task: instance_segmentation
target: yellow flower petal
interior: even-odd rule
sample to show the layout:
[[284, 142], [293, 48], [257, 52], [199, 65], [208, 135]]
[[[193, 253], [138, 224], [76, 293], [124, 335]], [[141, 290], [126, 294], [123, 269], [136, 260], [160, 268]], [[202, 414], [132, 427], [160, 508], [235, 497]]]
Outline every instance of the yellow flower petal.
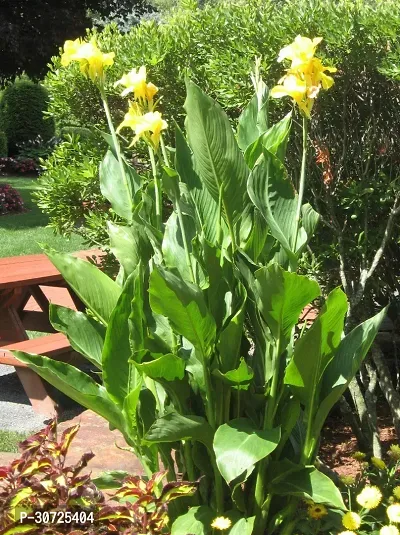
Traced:
[[356, 498], [358, 504], [367, 509], [373, 509], [377, 507], [381, 502], [382, 498], [382, 494], [379, 488], [375, 486], [366, 486], [360, 493]]
[[74, 41], [66, 41], [64, 45], [64, 51], [61, 57], [61, 65], [66, 66], [75, 61], [79, 62], [81, 72], [95, 82], [98, 80], [103, 78], [104, 72], [104, 67], [113, 65], [115, 55], [113, 52], [107, 53], [103, 53], [98, 47], [95, 40], [93, 38], [89, 43], [81, 39], [77, 39]]
[[356, 530], [360, 527], [362, 522], [361, 518], [357, 513], [349, 511], [343, 516], [342, 521], [343, 526], [349, 530]]
[[223, 531], [228, 529], [230, 528], [232, 523], [230, 519], [222, 516], [214, 519], [210, 526], [214, 529], [215, 529]]
[[400, 523], [400, 503], [395, 503], [393, 504], [388, 506], [387, 510], [386, 511], [388, 517], [390, 521], [396, 523]]

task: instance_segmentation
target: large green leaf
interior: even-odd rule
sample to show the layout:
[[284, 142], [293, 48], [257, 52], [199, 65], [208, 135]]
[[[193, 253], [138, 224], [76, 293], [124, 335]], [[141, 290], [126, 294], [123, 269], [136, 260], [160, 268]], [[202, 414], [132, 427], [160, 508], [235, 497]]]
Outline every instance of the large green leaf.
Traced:
[[130, 222], [132, 221], [133, 208], [134, 204], [133, 200], [135, 191], [140, 187], [140, 178], [137, 174], [134, 169], [129, 167], [124, 163], [124, 173], [123, 175], [118, 161], [111, 150], [108, 150], [103, 160], [100, 165], [99, 171], [100, 181], [100, 188], [103, 195], [109, 200], [114, 211], [120, 216]]
[[266, 85], [260, 80], [255, 94], [249, 103], [245, 108], [239, 118], [237, 135], [239, 147], [243, 152], [265, 132], [268, 128], [268, 113], [269, 91]]
[[[322, 376], [338, 347], [340, 343], [344, 324], [344, 320], [347, 310], [347, 301], [346, 296], [342, 290], [338, 288], [330, 293], [320, 313], [310, 329], [297, 341], [294, 350], [294, 355], [286, 370], [285, 383], [290, 385], [295, 395], [305, 407], [307, 413], [312, 406], [314, 412], [318, 406], [317, 398], [321, 389]], [[309, 414], [308, 418], [313, 418], [315, 414]]]
[[254, 523], [256, 517], [252, 517], [246, 518], [242, 518], [234, 524], [234, 525], [229, 532], [229, 535], [250, 535], [253, 533]]
[[121, 411], [108, 394], [104, 386], [100, 385], [87, 375], [71, 365], [42, 356], [28, 354], [20, 351], [16, 351], [12, 353], [19, 360], [29, 365], [29, 367], [45, 380], [75, 401], [87, 408], [92, 410], [104, 418], [114, 427], [120, 430], [123, 434], [127, 435], [126, 425]]
[[268, 484], [268, 490], [274, 494], [284, 496], [289, 495], [313, 500], [316, 503], [323, 503], [332, 507], [345, 510], [346, 509], [340, 491], [329, 477], [322, 473], [312, 466], [307, 466], [299, 470], [287, 471], [286, 473], [275, 480], [271, 479]]
[[341, 396], [348, 386], [351, 380], [356, 374], [377, 334], [387, 311], [387, 306], [373, 317], [365, 321], [352, 330], [341, 342], [336, 352], [334, 357], [324, 372], [322, 379], [321, 396], [324, 396], [321, 402], [314, 420], [314, 433], [317, 437], [331, 409]]
[[217, 237], [218, 211], [218, 205], [200, 179], [194, 168], [193, 158], [189, 147], [180, 129], [176, 127], [176, 142], [175, 165], [182, 182], [187, 185], [188, 192], [195, 208], [196, 217], [200, 229], [202, 229], [206, 238], [211, 244], [215, 244]]
[[318, 283], [304, 276], [285, 271], [277, 264], [271, 264], [270, 266], [259, 269], [255, 274], [256, 281], [254, 287], [254, 291], [258, 307], [263, 317], [276, 341], [281, 344], [283, 350], [289, 342], [292, 329], [296, 324], [300, 314], [306, 305], [320, 295], [320, 289]]
[[50, 304], [50, 321], [53, 327], [58, 331], [64, 333], [67, 337], [73, 349], [85, 357], [98, 368], [101, 369], [102, 363], [101, 357], [106, 333], [104, 325], [83, 313], [62, 306]]
[[195, 416], [184, 416], [174, 412], [172, 412], [156, 420], [150, 428], [145, 437], [145, 441], [150, 443], [165, 442], [174, 442], [184, 440], [194, 440], [203, 443], [212, 452], [213, 430], [204, 418]]
[[150, 296], [150, 304], [154, 312], [166, 316], [175, 330], [189, 340], [200, 352], [203, 358], [208, 357], [211, 353], [215, 338], [216, 330], [215, 321], [207, 309], [202, 291], [195, 285], [184, 281], [176, 275], [159, 266], [151, 272], [149, 292]]
[[[142, 271], [140, 266], [128, 277], [117, 304], [112, 314], [108, 326], [102, 356], [103, 382], [110, 396], [121, 406], [129, 392], [137, 386], [138, 373], [130, 360], [133, 351], [143, 349], [143, 328], [142, 323], [143, 311], [143, 290]], [[132, 330], [135, 326], [135, 339], [137, 346], [132, 348], [131, 342]], [[133, 314], [132, 307], [132, 301], [135, 301], [139, 314]]]
[[263, 156], [253, 169], [249, 177], [248, 184], [248, 189], [249, 195], [252, 201], [264, 217], [268, 224], [271, 234], [276, 238], [283, 248], [291, 261], [295, 263], [295, 256], [293, 252], [296, 230], [296, 218], [297, 196], [292, 185], [286, 175], [285, 168], [278, 158], [267, 151], [264, 151]]
[[214, 442], [214, 448], [217, 465], [221, 474], [228, 483], [237, 478], [256, 463], [270, 454], [277, 447], [280, 437], [280, 428], [268, 430], [260, 430], [255, 427], [251, 420], [243, 418], [238, 418], [220, 426], [215, 433]]
[[225, 383], [230, 385], [237, 389], [247, 390], [254, 376], [253, 370], [248, 366], [243, 357], [242, 357], [239, 364], [238, 368], [223, 373], [218, 369], [213, 370], [213, 375]]
[[240, 217], [244, 207], [248, 202], [246, 187], [247, 179], [249, 171], [242, 154], [238, 146], [228, 118], [219, 105], [209, 97], [193, 82], [187, 81], [187, 97], [185, 103], [185, 109], [187, 113], [186, 126], [189, 143], [193, 152], [197, 171], [215, 201], [218, 202], [221, 194], [222, 202], [222, 211], [227, 224], [233, 228], [234, 224]]
[[308, 203], [302, 205], [301, 210], [302, 225], [307, 234], [308, 240], [312, 238], [320, 218], [320, 214], [313, 209], [311, 205]]
[[113, 253], [121, 265], [123, 266], [125, 275], [128, 276], [134, 271], [140, 261], [145, 265], [149, 259], [153, 251], [151, 244], [142, 223], [133, 220], [130, 226], [118, 225], [108, 220], [107, 224], [110, 241], [110, 248]]
[[173, 354], [166, 354], [150, 361], [139, 363], [133, 362], [136, 368], [141, 372], [145, 374], [152, 379], [163, 379], [167, 381], [172, 381], [176, 379], [182, 380], [184, 376], [185, 364], [184, 360]]
[[90, 311], [105, 325], [107, 325], [112, 312], [116, 305], [118, 299], [122, 289], [109, 277], [94, 265], [86, 261], [68, 254], [61, 253], [45, 248], [45, 252], [51, 261], [60, 272], [66, 281]]
[[281, 120], [266, 131], [246, 149], [245, 156], [246, 162], [250, 169], [252, 169], [263, 152], [264, 148], [274, 155], [283, 163], [285, 157], [287, 144], [289, 137], [291, 126], [291, 112]]
[[178, 517], [174, 522], [171, 529], [171, 535], [211, 535], [212, 531], [211, 524], [217, 513], [207, 506], [199, 506], [197, 507], [191, 507], [188, 512]]

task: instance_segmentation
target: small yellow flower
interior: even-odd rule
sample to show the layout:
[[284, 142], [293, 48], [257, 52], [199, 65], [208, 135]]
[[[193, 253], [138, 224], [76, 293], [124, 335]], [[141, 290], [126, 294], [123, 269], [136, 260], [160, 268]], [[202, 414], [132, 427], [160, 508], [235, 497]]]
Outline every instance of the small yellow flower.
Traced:
[[391, 444], [389, 451], [388, 450], [388, 455], [394, 460], [399, 460], [400, 458], [400, 446], [398, 445], [393, 444], [392, 446]]
[[125, 87], [120, 96], [125, 96], [130, 93], [134, 93], [134, 98], [140, 100], [147, 100], [148, 102], [152, 102], [155, 95], [158, 91], [158, 89], [154, 84], [146, 82], [146, 67], [142, 66], [138, 70], [133, 69], [127, 74], [123, 75], [121, 79], [114, 83], [114, 87], [121, 85]]
[[400, 503], [395, 503], [393, 504], [388, 506], [387, 510], [386, 511], [388, 517], [390, 521], [396, 523], [400, 523]]
[[299, 35], [295, 38], [294, 42], [287, 46], [282, 49], [281, 50], [278, 57], [278, 62], [282, 62], [285, 58], [292, 61], [292, 68], [300, 64], [303, 64], [311, 60], [315, 54], [316, 48], [321, 41], [322, 41], [322, 37], [317, 37], [312, 40], [306, 37], [304, 37]]
[[216, 517], [211, 524], [211, 528], [222, 531], [226, 530], [230, 528], [232, 523], [230, 519], [222, 516], [220, 517]]
[[340, 479], [344, 485], [349, 486], [353, 485], [355, 482], [355, 478], [352, 476], [341, 476]]
[[64, 43], [64, 51], [61, 57], [61, 62], [62, 66], [66, 66], [75, 61], [79, 62], [81, 71], [84, 75], [89, 77], [93, 82], [102, 81], [104, 74], [104, 67], [113, 65], [115, 53], [114, 52], [104, 53], [99, 49], [94, 38], [93, 37], [89, 43], [79, 38], [74, 41], [69, 40]]
[[356, 498], [357, 502], [363, 507], [369, 509], [373, 509], [377, 507], [380, 503], [382, 499], [382, 494], [379, 488], [375, 486], [366, 486]]
[[354, 459], [360, 462], [364, 460], [366, 458], [366, 454], [362, 452], [358, 451], [357, 451], [352, 454], [353, 459]]
[[337, 535], [358, 535], [355, 533], [357, 532], [351, 531], [346, 530], [346, 531], [341, 532]]
[[137, 103], [130, 103], [129, 111], [125, 115], [124, 120], [118, 127], [117, 132], [126, 127], [130, 127], [136, 134], [132, 142], [132, 145], [136, 143], [140, 138], [144, 138], [149, 143], [156, 149], [158, 148], [161, 132], [167, 128], [167, 122], [163, 120], [160, 112], [150, 112], [142, 114], [140, 108]]
[[384, 470], [386, 467], [386, 463], [381, 459], [376, 457], [372, 457], [371, 460], [371, 462], [374, 466], [380, 470]]
[[356, 530], [360, 527], [362, 522], [361, 518], [357, 513], [349, 511], [343, 516], [342, 521], [343, 526], [349, 530]]
[[379, 535], [399, 535], [399, 531], [397, 527], [393, 525], [388, 525], [382, 527], [379, 532]]
[[325, 506], [321, 504], [313, 504], [315, 505], [310, 505], [308, 508], [308, 514], [311, 518], [315, 519], [319, 519], [328, 514], [328, 512]]
[[400, 499], [400, 486], [396, 486], [393, 490], [393, 494], [396, 498]]

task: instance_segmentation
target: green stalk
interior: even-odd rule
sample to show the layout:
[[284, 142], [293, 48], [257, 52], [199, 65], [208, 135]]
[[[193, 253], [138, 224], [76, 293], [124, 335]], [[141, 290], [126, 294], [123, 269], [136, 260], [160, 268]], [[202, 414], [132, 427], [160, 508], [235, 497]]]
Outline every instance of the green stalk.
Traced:
[[162, 196], [160, 180], [158, 176], [157, 171], [154, 153], [153, 149], [149, 145], [148, 147], [151, 164], [152, 170], [155, 186], [156, 213], [157, 230], [162, 230]]
[[300, 222], [301, 210], [304, 193], [306, 177], [307, 152], [308, 144], [308, 119], [303, 115], [303, 137], [302, 135], [303, 145], [302, 158], [300, 179], [299, 186], [298, 201], [296, 213], [296, 231], [294, 245], [294, 253], [296, 250], [299, 230], [300, 226]]
[[165, 164], [167, 167], [171, 167], [170, 166], [168, 155], [164, 142], [162, 134], [160, 136], [160, 143], [163, 156]]
[[122, 178], [129, 196], [131, 198], [131, 191], [125, 170], [124, 163], [122, 157], [120, 145], [117, 136], [116, 131], [113, 124], [110, 110], [105, 92], [103, 87], [100, 87], [100, 93], [107, 120], [108, 125], [113, 141], [119, 165]]
[[195, 481], [196, 477], [194, 465], [192, 457], [191, 445], [189, 441], [185, 439], [184, 444], [184, 455], [186, 468], [187, 472], [187, 476], [189, 481]]

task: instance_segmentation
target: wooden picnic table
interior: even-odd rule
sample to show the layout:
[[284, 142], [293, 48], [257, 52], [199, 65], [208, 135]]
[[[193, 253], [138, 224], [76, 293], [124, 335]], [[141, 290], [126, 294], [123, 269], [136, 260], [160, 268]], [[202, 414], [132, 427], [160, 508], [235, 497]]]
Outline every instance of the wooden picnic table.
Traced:
[[[30, 340], [27, 333], [27, 329], [47, 333], [56, 333], [49, 321], [49, 312], [50, 300], [42, 288], [50, 286], [63, 287], [69, 292], [76, 309], [80, 310], [84, 307], [78, 298], [45, 254], [32, 255], [4, 258], [0, 259], [0, 363], [14, 366], [24, 388], [36, 412], [47, 415], [53, 415], [55, 411], [54, 403], [48, 394], [44, 384], [39, 376], [12, 356], [9, 350], [20, 350], [33, 353], [42, 354], [63, 360], [68, 360], [72, 354], [69, 343], [65, 336], [59, 333], [49, 335]], [[73, 253], [81, 258], [86, 258], [90, 256], [100, 256], [101, 252], [96, 250]], [[38, 306], [36, 310], [26, 310], [26, 304], [33, 298]]]

